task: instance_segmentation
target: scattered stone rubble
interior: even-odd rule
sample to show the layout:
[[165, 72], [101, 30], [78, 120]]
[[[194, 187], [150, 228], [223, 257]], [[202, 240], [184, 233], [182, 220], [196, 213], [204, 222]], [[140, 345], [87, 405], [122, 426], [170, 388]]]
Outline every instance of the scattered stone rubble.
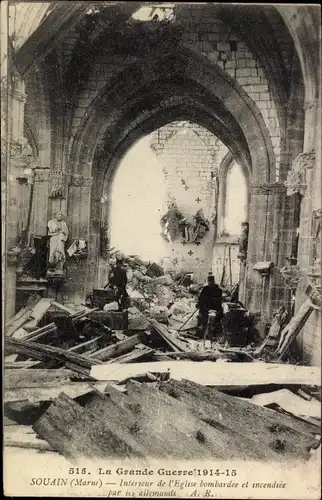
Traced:
[[[276, 315], [266, 338], [257, 342], [254, 336], [246, 346], [233, 345], [224, 337], [205, 339], [198, 337], [196, 300], [203, 284], [194, 283], [184, 275], [165, 274], [158, 264], [143, 262], [138, 257], [113, 254], [112, 260], [122, 256], [127, 269], [130, 306], [122, 312], [109, 292], [103, 289], [93, 291], [92, 307], [82, 306], [78, 309], [60, 304], [53, 299], [41, 298], [29, 303], [8, 322], [5, 328], [5, 417], [9, 426], [5, 429], [5, 445], [57, 451], [72, 461], [84, 456], [91, 458], [160, 456], [161, 450], [170, 458], [186, 456], [187, 449], [191, 450], [191, 458], [205, 458], [205, 454], [220, 459], [220, 449], [230, 450], [231, 458], [242, 459], [248, 449], [249, 458], [278, 461], [283, 454], [293, 458], [310, 458], [310, 450], [320, 446], [320, 417], [317, 401], [321, 401], [321, 390], [316, 370], [300, 365], [296, 371], [287, 356], [293, 341], [311, 312], [312, 304], [307, 302], [289, 322], [283, 309]], [[166, 423], [175, 412], [181, 415], [190, 438], [180, 425], [165, 426], [160, 434], [154, 418], [161, 412]], [[231, 415], [236, 414], [245, 432], [230, 434], [230, 417], [223, 422], [220, 408], [231, 408]], [[262, 426], [262, 442], [253, 439], [251, 429]], [[301, 403], [301, 415], [293, 409]], [[142, 432], [132, 431], [135, 423]], [[139, 414], [134, 411], [133, 403], [139, 408]], [[71, 414], [76, 415], [74, 424], [70, 419]], [[269, 430], [269, 425], [276, 430], [274, 435]], [[104, 435], [104, 443], [97, 438]], [[67, 436], [65, 430], [67, 425], [70, 431]], [[229, 433], [229, 445], [225, 442]], [[266, 406], [272, 409], [267, 414]]]

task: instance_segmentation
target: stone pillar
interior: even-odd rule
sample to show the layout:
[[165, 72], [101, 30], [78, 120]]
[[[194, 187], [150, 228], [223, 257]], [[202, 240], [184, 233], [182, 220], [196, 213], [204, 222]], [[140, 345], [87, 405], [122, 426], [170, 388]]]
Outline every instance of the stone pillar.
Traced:
[[33, 205], [31, 225], [31, 232], [36, 236], [45, 236], [47, 232], [48, 212], [48, 196], [51, 173], [50, 168], [37, 168], [35, 172], [34, 183]]
[[[68, 174], [68, 208], [67, 223], [69, 230], [68, 246], [75, 240], [81, 239], [86, 241], [89, 251], [88, 256], [86, 260], [77, 261], [72, 258], [67, 260], [67, 281], [65, 285], [67, 295], [69, 300], [78, 304], [83, 303], [86, 295], [92, 284], [88, 282], [89, 268], [93, 266], [91, 249], [93, 244], [89, 232], [92, 178], [82, 176], [78, 174]], [[98, 238], [99, 231], [95, 237]]]
[[[261, 315], [262, 330], [264, 334], [265, 327], [271, 320], [276, 308], [277, 303], [279, 303], [281, 291], [281, 278], [278, 270], [281, 259], [282, 249], [285, 251], [283, 240], [281, 242], [281, 234], [283, 234], [284, 225], [288, 222], [283, 220], [283, 210], [285, 206], [285, 186], [280, 183], [256, 185], [251, 186], [250, 191], [249, 240], [248, 245], [246, 271], [245, 301], [247, 308], [253, 312]], [[265, 261], [275, 263], [268, 276], [263, 276], [257, 271], [253, 269], [255, 263]]]
[[9, 68], [13, 72], [11, 80], [12, 84], [11, 88], [8, 88], [8, 105], [7, 142], [9, 149], [7, 157], [7, 186], [6, 211], [5, 218], [6, 224], [5, 228], [6, 246], [6, 270], [5, 274], [6, 284], [5, 321], [6, 321], [15, 314], [16, 278], [16, 260], [12, 258], [12, 250], [18, 243], [20, 203], [19, 196], [20, 191], [18, 179], [26, 176], [23, 170], [32, 168], [32, 153], [23, 135], [24, 131], [24, 108], [26, 97], [24, 90], [24, 82], [16, 72]]
[[[299, 233], [298, 258], [298, 282], [295, 299], [295, 314], [308, 297], [315, 302], [321, 302], [321, 263], [314, 269], [314, 257], [316, 246], [316, 237], [320, 240], [320, 236], [316, 235], [319, 225], [319, 210], [321, 213], [321, 141], [320, 136], [321, 126], [321, 116], [318, 100], [314, 99], [305, 103], [305, 127], [303, 152], [296, 157], [289, 172], [286, 183], [288, 196], [297, 193], [301, 196], [300, 228]], [[314, 310], [297, 339], [304, 360], [313, 364], [320, 364], [320, 330], [321, 316], [319, 311]], [[321, 240], [317, 244], [321, 246]]]

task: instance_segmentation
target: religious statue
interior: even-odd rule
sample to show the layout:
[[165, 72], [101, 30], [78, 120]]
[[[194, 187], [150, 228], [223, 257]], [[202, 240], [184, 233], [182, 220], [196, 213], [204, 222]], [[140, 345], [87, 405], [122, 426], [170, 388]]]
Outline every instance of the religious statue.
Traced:
[[50, 270], [60, 273], [62, 273], [64, 265], [66, 259], [65, 252], [65, 243], [68, 237], [68, 229], [66, 223], [62, 219], [62, 215], [61, 211], [57, 211], [54, 218], [48, 222], [48, 236], [50, 237], [49, 244], [49, 264]]
[[171, 202], [169, 205], [169, 208], [166, 214], [161, 218], [160, 222], [162, 229], [162, 235], [165, 239], [171, 243], [175, 240], [180, 233], [180, 224], [186, 220], [182, 214], [178, 209], [175, 203]]
[[193, 230], [191, 240], [192, 242], [197, 243], [202, 239], [209, 230], [209, 223], [207, 219], [205, 217], [202, 209], [199, 209], [193, 217]]

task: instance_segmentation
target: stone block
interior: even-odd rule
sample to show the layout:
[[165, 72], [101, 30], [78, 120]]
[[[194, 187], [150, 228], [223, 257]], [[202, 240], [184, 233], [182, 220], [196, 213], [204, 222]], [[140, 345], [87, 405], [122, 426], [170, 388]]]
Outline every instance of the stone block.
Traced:
[[208, 36], [208, 40], [211, 42], [215, 42], [220, 41], [220, 34], [218, 33], [209, 33]]
[[217, 63], [219, 57], [219, 53], [215, 51], [214, 51], [207, 53], [207, 58], [212, 62]]
[[260, 83], [260, 78], [256, 76], [249, 76], [248, 78], [247, 76], [246, 83], [248, 84], [257, 85], [255, 84], [260, 84], [261, 82]]
[[253, 68], [255, 68], [257, 65], [256, 61], [253, 59], [246, 59], [246, 67]]
[[237, 80], [239, 84], [243, 86], [243, 85], [247, 84], [247, 77], [236, 77]]
[[237, 59], [237, 68], [246, 68], [246, 59]]
[[230, 44], [225, 42], [219, 42], [217, 45], [217, 49], [218, 51], [229, 52], [230, 50]]
[[226, 60], [225, 66], [226, 71], [228, 69], [236, 69], [237, 63], [235, 60], [229, 60], [227, 62]]
[[264, 92], [268, 93], [269, 92], [268, 85], [266, 84], [260, 84], [256, 86], [256, 91], [262, 93], [266, 93]]
[[236, 77], [246, 77], [251, 76], [251, 69], [249, 68], [241, 68], [236, 70]]
[[227, 69], [225, 66], [225, 71], [233, 78], [235, 78], [235, 69]]
[[259, 100], [259, 94], [255, 92], [248, 92], [248, 90], [245, 85], [245, 90], [247, 91], [249, 96], [252, 100], [256, 102], [257, 101]]
[[268, 102], [266, 101], [258, 101], [257, 104], [258, 108], [262, 110], [266, 110], [267, 108]]

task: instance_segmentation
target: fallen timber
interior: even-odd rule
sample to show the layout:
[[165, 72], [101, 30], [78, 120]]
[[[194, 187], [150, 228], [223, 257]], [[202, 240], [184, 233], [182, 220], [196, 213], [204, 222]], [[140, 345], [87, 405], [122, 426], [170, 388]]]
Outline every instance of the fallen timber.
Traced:
[[320, 385], [320, 369], [317, 367], [309, 367], [297, 365], [281, 364], [271, 364], [262, 362], [242, 363], [228, 362], [230, 363], [214, 363], [210, 361], [206, 361], [198, 362], [198, 369], [196, 369], [195, 362], [188, 360], [182, 361], [156, 361], [148, 363], [139, 363], [123, 364], [119, 363], [107, 364], [102, 364], [99, 366], [93, 366], [91, 370], [91, 376], [97, 380], [116, 381], [120, 382], [123, 380], [150, 372], [155, 373], [164, 373], [170, 371], [172, 378], [177, 380], [188, 379], [201, 385], [207, 385], [216, 387], [225, 390], [233, 389], [237, 387], [264, 386], [268, 384], [272, 384], [289, 386], [294, 385]]
[[73, 364], [73, 371], [79, 371], [80, 373], [89, 372], [93, 364], [94, 365], [103, 363], [97, 359], [89, 359], [84, 356], [57, 347], [36, 343], [37, 342], [20, 341], [13, 339], [6, 339], [6, 346], [13, 352], [24, 355], [30, 358], [44, 362], [54, 362], [61, 366], [68, 362]]

